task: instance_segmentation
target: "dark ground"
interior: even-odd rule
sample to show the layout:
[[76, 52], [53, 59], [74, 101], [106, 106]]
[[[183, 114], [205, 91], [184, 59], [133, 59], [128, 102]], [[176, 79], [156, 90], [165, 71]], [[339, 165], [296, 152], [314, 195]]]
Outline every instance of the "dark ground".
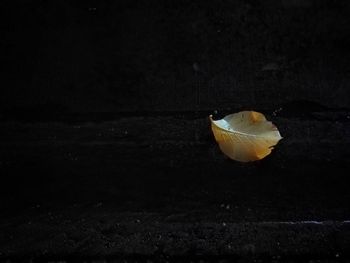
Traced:
[[[6, 68], [0, 93], [0, 260], [11, 259], [65, 260], [92, 259], [139, 261], [181, 261], [189, 258], [194, 261], [243, 260], [247, 259], [285, 261], [334, 261], [350, 259], [350, 197], [348, 176], [350, 152], [350, 94], [348, 88], [350, 76], [350, 5], [345, 1], [277, 1], [88, 1], [81, 4], [65, 1], [3, 1], [0, 5], [5, 21], [2, 25], [2, 57]], [[244, 109], [253, 109], [262, 112], [275, 123], [284, 138], [269, 157], [261, 161], [245, 164], [229, 160], [219, 150], [210, 131], [208, 115], [217, 110], [217, 118]]]

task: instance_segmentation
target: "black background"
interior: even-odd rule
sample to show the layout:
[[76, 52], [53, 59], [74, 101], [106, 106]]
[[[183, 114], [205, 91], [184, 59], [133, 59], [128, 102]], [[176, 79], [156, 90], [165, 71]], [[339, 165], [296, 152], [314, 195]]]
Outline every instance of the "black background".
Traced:
[[44, 110], [47, 114], [65, 112], [175, 111], [205, 109], [247, 108], [252, 109], [261, 108], [272, 109], [289, 102], [305, 100], [331, 107], [346, 107], [350, 104], [346, 86], [349, 78], [349, 4], [345, 1], [285, 1], [182, 1], [85, 1], [81, 3], [69, 1], [2, 1], [1, 6], [6, 18], [2, 25], [2, 36], [3, 64], [6, 68], [1, 91], [1, 110], [9, 115], [12, 111], [40, 114]]
[[[350, 69], [350, 4], [346, 1], [283, 0], [276, 1], [105, 1], [1, 1], [1, 60], [3, 66], [0, 93], [0, 126], [1, 220], [0, 257], [26, 256], [95, 255], [199, 255], [284, 254], [290, 256], [326, 257], [345, 254], [349, 246], [348, 232], [340, 236], [325, 227], [306, 230], [301, 222], [343, 222], [349, 219], [349, 194], [347, 181], [350, 135], [349, 91]], [[220, 152], [210, 131], [208, 115], [214, 112], [218, 118], [240, 110], [259, 110], [276, 124], [284, 138], [269, 157], [259, 162], [243, 164], [229, 160]], [[254, 229], [235, 226], [227, 233], [235, 240], [237, 232], [243, 231], [258, 250], [242, 244], [223, 249], [231, 240], [219, 235], [220, 244], [214, 244], [206, 235], [206, 224], [249, 223], [269, 222], [274, 229], [264, 236], [264, 243]], [[141, 247], [145, 234], [172, 232], [176, 236], [153, 251], [154, 240]], [[291, 239], [286, 237], [278, 222], [300, 222]], [[187, 231], [188, 224], [195, 224], [198, 229], [190, 234], [193, 244], [186, 243], [190, 237], [180, 234]], [[280, 235], [283, 248], [268, 245]], [[130, 232], [114, 228], [118, 223], [123, 223]], [[162, 227], [148, 229], [158, 222], [165, 223]], [[138, 231], [141, 236], [130, 239], [131, 234]], [[173, 230], [173, 222], [180, 224]], [[307, 244], [316, 244], [312, 250]], [[306, 250], [294, 249], [300, 245]]]

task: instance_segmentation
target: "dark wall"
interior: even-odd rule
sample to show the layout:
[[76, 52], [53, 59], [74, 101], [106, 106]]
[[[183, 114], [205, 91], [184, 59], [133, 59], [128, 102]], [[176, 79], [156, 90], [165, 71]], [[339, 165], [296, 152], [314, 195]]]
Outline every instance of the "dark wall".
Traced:
[[294, 101], [309, 101], [330, 107], [348, 107], [350, 100], [348, 85], [350, 78], [350, 30], [349, 1], [288, 0], [282, 1], [128, 1], [85, 1], [81, 4], [76, 1], [0, 1], [5, 21], [1, 26], [2, 61], [5, 66], [0, 96], [0, 112], [5, 115], [14, 112], [83, 112], [154, 111], [159, 110], [182, 111], [209, 110], [235, 108], [262, 109], [274, 109]]

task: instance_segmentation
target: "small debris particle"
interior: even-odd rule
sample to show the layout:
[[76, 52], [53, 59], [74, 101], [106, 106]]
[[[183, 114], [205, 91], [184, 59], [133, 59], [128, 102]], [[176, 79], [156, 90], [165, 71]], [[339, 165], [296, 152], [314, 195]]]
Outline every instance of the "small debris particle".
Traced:
[[267, 64], [263, 66], [261, 70], [264, 71], [276, 71], [280, 69], [280, 68], [277, 63], [273, 63], [273, 62], [271, 63], [267, 63]]
[[100, 203], [95, 204], [95, 207], [101, 207], [103, 203], [102, 202], [98, 202]]
[[226, 207], [226, 210], [228, 210], [230, 209], [230, 205], [228, 205], [230, 204], [226, 205], [225, 209]]
[[275, 116], [278, 114], [276, 113], [280, 113], [278, 112], [282, 111], [283, 108], [281, 107], [273, 111], [272, 115]]
[[193, 69], [195, 72], [199, 72], [200, 70], [199, 66], [197, 62], [193, 63]]

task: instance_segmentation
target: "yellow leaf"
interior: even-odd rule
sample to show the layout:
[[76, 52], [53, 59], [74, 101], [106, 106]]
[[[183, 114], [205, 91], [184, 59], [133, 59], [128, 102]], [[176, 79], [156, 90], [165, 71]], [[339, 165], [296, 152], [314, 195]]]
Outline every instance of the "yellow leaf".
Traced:
[[246, 162], [259, 160], [270, 154], [273, 148], [282, 138], [276, 126], [271, 122], [266, 120], [265, 116], [261, 113], [253, 111], [242, 111], [240, 112], [228, 115], [220, 120], [213, 120], [211, 115], [209, 116], [211, 123], [211, 127], [215, 138], [222, 152], [232, 159], [237, 161]]

